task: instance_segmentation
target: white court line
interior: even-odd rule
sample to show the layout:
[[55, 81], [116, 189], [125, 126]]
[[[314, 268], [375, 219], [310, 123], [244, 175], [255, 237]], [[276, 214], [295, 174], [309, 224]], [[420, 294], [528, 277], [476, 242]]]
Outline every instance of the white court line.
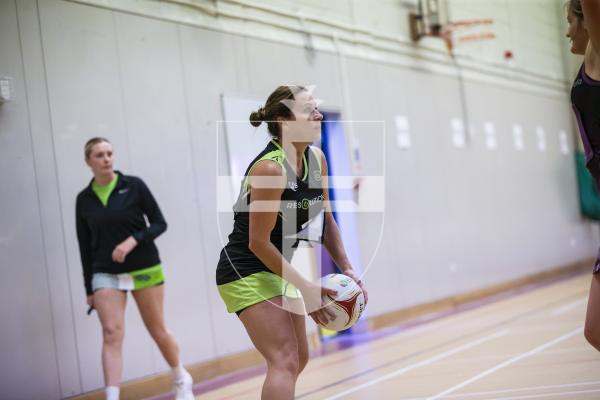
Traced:
[[453, 349], [439, 354], [414, 364], [405, 367], [391, 373], [389, 373], [378, 378], [354, 387], [339, 393], [331, 397], [326, 398], [326, 400], [332, 400], [337, 399], [349, 394], [391, 378], [402, 374], [412, 370], [432, 363], [460, 352], [507, 334], [509, 330], [503, 330], [484, 337]]
[[551, 393], [532, 395], [519, 396], [515, 397], [511, 397], [495, 398], [490, 400], [509, 400], [530, 399], [560, 396], [578, 394], [592, 393], [596, 392], [600, 392], [600, 388], [595, 390], [585, 390], [581, 391], [563, 392]]
[[[508, 357], [512, 357], [517, 355], [521, 353], [508, 353], [508, 352], [504, 354], [475, 356], [471, 357], [463, 357], [459, 360], [452, 360], [453, 365], [466, 364], [468, 365], [474, 362], [487, 361], [493, 362], [492, 361], [504, 360]], [[550, 349], [545, 352], [545, 354], [550, 355], [554, 355], [567, 354], [571, 355], [575, 353], [589, 353], [590, 349], [590, 345], [585, 345], [587, 346], [568, 347], [556, 349]], [[519, 333], [523, 332], [520, 328]], [[547, 332], [547, 326], [546, 329]]]
[[491, 374], [503, 368], [523, 359], [540, 352], [556, 344], [582, 332], [584, 328], [580, 327], [572, 331], [539, 346], [527, 352], [523, 353], [508, 360], [484, 371], [463, 382], [433, 396], [426, 399], [428, 400], [436, 400], [474, 382]]
[[584, 303], [589, 299], [586, 297], [580, 299], [575, 301], [559, 307], [553, 310], [551, 314], [554, 316], [562, 314], [567, 312], [583, 303]]
[[[486, 391], [474, 392], [457, 394], [445, 396], [444, 399], [462, 398], [471, 397], [479, 397], [479, 396], [504, 394], [518, 392], [522, 392], [542, 390], [553, 389], [570, 388], [580, 386], [600, 385], [600, 381], [584, 381], [586, 382], [570, 383], [566, 384], [552, 385], [534, 386], [517, 388], [500, 390]], [[405, 400], [426, 400], [426, 398], [420, 397], [418, 398], [411, 398]]]

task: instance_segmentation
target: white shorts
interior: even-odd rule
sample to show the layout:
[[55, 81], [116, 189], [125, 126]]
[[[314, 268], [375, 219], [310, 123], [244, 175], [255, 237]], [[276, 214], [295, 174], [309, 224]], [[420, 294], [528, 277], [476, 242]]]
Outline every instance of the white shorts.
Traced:
[[151, 267], [126, 273], [116, 274], [105, 273], [101, 272], [92, 274], [92, 290], [95, 291], [103, 288], [107, 288], [126, 291], [131, 290], [137, 290], [157, 286], [164, 283], [164, 276], [161, 264]]

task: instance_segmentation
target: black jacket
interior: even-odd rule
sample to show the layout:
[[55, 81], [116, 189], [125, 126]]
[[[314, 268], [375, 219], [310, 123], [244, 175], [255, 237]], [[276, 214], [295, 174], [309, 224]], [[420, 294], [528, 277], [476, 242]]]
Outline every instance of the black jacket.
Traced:
[[[158, 205], [145, 183], [138, 177], [124, 175], [116, 171], [119, 176], [117, 184], [111, 194], [105, 208], [92, 188], [92, 182], [78, 194], [76, 204], [76, 225], [86, 292], [89, 296], [93, 293], [91, 283], [93, 272], [103, 272], [115, 274], [129, 272], [153, 266], [160, 263], [159, 254], [153, 240], [166, 230], [167, 225]], [[127, 256], [123, 264], [112, 261], [112, 254], [116, 246], [130, 236], [134, 236], [138, 244]], [[149, 220], [148, 225], [144, 216]]]

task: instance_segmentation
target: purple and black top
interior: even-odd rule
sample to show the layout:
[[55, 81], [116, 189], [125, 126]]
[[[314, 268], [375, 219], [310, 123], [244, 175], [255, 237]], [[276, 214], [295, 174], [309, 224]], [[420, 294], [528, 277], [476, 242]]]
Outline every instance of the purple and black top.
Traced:
[[572, 105], [577, 121], [585, 152], [586, 165], [596, 183], [597, 188], [600, 190], [600, 82], [589, 77], [585, 71], [585, 65], [583, 63], [573, 84], [571, 92], [571, 99]]
[[[585, 152], [586, 165], [595, 181], [597, 189], [600, 193], [600, 81], [595, 80], [588, 76], [585, 71], [585, 64], [583, 64], [572, 86], [571, 95], [572, 106], [576, 117]], [[594, 274], [600, 273], [600, 250], [593, 269]]]

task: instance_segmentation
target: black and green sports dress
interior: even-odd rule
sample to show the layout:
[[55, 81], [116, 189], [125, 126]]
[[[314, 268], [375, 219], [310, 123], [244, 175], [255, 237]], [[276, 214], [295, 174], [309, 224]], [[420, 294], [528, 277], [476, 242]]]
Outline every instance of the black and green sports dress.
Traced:
[[259, 161], [270, 160], [277, 163], [281, 167], [286, 185], [281, 197], [281, 201], [276, 223], [271, 233], [270, 239], [286, 260], [290, 262], [300, 240], [307, 240], [321, 242], [324, 228], [324, 195], [322, 184], [320, 153], [309, 145], [303, 155], [304, 171], [302, 178], [297, 176], [293, 167], [288, 163], [284, 151], [276, 141], [271, 140], [266, 147], [250, 164], [241, 183], [240, 193], [234, 208], [234, 226], [227, 243], [221, 252], [216, 272], [216, 282], [221, 296], [226, 304], [228, 312], [238, 312], [250, 306], [277, 296], [300, 297], [295, 287], [270, 270], [249, 248], [249, 218], [250, 190], [248, 178], [253, 168]]

